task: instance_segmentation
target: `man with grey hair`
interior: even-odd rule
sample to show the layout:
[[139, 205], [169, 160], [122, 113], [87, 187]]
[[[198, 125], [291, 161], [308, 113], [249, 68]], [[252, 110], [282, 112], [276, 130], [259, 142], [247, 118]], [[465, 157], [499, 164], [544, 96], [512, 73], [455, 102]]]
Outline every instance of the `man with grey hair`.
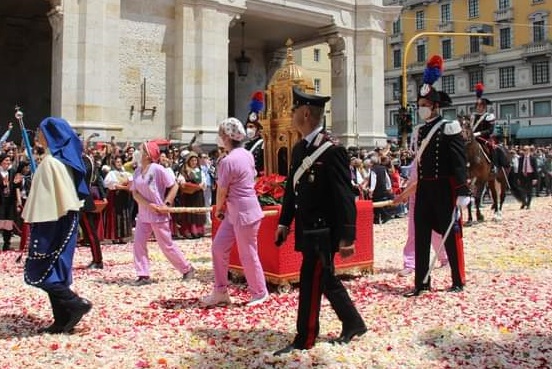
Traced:
[[366, 198], [371, 199], [377, 182], [377, 178], [375, 173], [372, 169], [373, 163], [372, 165], [372, 160], [369, 158], [364, 160], [363, 164], [365, 173], [364, 178], [361, 184], [362, 189], [366, 194]]

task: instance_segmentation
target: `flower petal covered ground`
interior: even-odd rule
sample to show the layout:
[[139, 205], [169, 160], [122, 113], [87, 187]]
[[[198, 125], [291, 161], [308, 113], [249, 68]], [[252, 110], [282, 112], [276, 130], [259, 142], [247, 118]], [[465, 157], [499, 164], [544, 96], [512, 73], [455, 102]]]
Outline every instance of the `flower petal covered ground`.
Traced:
[[[131, 246], [104, 245], [104, 270], [85, 270], [91, 256], [88, 248], [77, 248], [73, 287], [82, 296], [92, 300], [94, 307], [78, 326], [74, 335], [38, 335], [36, 329], [51, 323], [51, 313], [45, 292], [23, 284], [22, 264], [15, 262], [20, 253], [13, 251], [0, 254], [0, 273], [2, 280], [0, 295], [0, 368], [329, 368], [552, 368], [552, 245], [551, 230], [552, 198], [536, 198], [530, 210], [519, 210], [519, 204], [505, 204], [503, 222], [488, 222], [464, 229], [467, 279], [466, 290], [461, 293], [445, 293], [450, 284], [449, 268], [438, 269], [432, 274], [434, 291], [417, 298], [405, 299], [401, 294], [412, 287], [413, 277], [400, 278], [396, 273], [402, 269], [402, 247], [406, 238], [406, 219], [398, 219], [374, 227], [375, 273], [344, 278], [345, 283], [369, 328], [368, 333], [344, 346], [331, 346], [328, 341], [340, 334], [341, 326], [327, 302], [323, 300], [320, 338], [314, 349], [276, 357], [271, 353], [291, 342], [294, 333], [297, 304], [297, 289], [284, 293], [273, 292], [265, 304], [250, 307], [244, 306], [249, 297], [243, 284], [233, 284], [230, 291], [234, 304], [229, 307], [202, 309], [197, 299], [210, 292], [212, 280], [210, 240], [177, 242], [198, 271], [194, 280], [184, 282], [162, 255], [154, 243], [150, 244], [153, 284], [134, 286]], [[487, 206], [484, 214], [491, 219]]]

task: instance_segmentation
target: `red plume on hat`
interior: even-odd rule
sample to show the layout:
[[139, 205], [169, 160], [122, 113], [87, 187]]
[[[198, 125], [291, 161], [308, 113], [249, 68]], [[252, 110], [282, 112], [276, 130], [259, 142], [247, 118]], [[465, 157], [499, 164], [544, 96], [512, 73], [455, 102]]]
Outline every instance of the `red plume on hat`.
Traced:
[[247, 119], [245, 123], [252, 123], [256, 125], [258, 129], [262, 129], [262, 125], [259, 121], [259, 115], [264, 107], [264, 91], [257, 91], [252, 94], [251, 99], [249, 106], [250, 111], [249, 111]]
[[418, 97], [428, 98], [433, 101], [438, 101], [440, 100], [436, 90], [433, 88], [433, 84], [440, 78], [444, 69], [444, 65], [443, 58], [439, 55], [433, 55], [428, 61], [425, 69], [423, 75], [423, 83], [418, 94]]
[[476, 95], [477, 98], [481, 98], [483, 94], [484, 90], [484, 86], [483, 83], [480, 82], [475, 85], [475, 89]]
[[256, 113], [258, 113], [263, 109], [264, 105], [264, 93], [261, 91], [257, 91], [252, 95], [250, 105], [250, 110]]
[[493, 103], [487, 98], [483, 97], [484, 87], [483, 83], [480, 82], [476, 84], [475, 89], [477, 100], [478, 102], [482, 102], [488, 105], [489, 105]]
[[433, 85], [441, 76], [444, 69], [444, 63], [443, 58], [439, 55], [434, 55], [428, 60], [423, 76], [423, 80], [424, 84]]

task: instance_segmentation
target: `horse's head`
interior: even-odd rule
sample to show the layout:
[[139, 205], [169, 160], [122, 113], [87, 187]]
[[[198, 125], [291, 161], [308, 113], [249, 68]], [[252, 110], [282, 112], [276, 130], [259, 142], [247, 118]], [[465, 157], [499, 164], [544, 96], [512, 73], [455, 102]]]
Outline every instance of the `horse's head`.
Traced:
[[474, 141], [475, 137], [474, 136], [472, 127], [471, 123], [471, 119], [467, 116], [459, 116], [458, 119], [462, 127], [462, 135], [467, 144], [468, 144]]

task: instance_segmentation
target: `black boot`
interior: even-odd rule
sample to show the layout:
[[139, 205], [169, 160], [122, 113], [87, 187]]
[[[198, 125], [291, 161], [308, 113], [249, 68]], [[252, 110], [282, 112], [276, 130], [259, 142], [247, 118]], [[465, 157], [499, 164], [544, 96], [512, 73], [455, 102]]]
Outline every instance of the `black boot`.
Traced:
[[414, 297], [419, 296], [423, 294], [431, 291], [431, 288], [429, 283], [418, 286], [414, 288], [414, 289], [404, 294], [403, 295], [403, 296], [408, 298], [410, 297]]
[[38, 329], [38, 333], [58, 334], [64, 332], [64, 327], [67, 323], [69, 319], [68, 313], [67, 312], [60, 302], [60, 301], [50, 294], [48, 294], [52, 308], [54, 318], [54, 322], [50, 326]]
[[62, 301], [61, 303], [68, 315], [68, 319], [66, 323], [63, 327], [63, 333], [71, 333], [73, 329], [80, 321], [84, 315], [90, 311], [92, 307], [92, 303], [88, 300], [75, 295], [72, 299]]
[[7, 230], [3, 230], [3, 251], [8, 251], [10, 250], [12, 234], [12, 231]]

